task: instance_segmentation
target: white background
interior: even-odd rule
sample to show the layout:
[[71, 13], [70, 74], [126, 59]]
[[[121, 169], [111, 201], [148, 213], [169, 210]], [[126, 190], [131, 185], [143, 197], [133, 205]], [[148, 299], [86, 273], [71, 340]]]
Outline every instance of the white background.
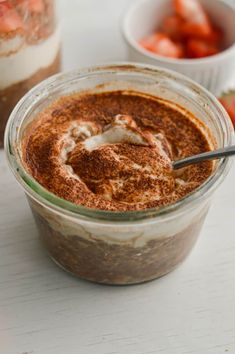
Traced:
[[[144, 285], [121, 287], [102, 286], [79, 280], [65, 273], [52, 263], [38, 241], [36, 228], [22, 192], [9, 172], [3, 152], [0, 152], [0, 159], [0, 354], [153, 354], [212, 354], [235, 353], [235, 207], [235, 191], [234, 168], [225, 182], [216, 194], [213, 205], [201, 235], [200, 239], [191, 255], [183, 265], [168, 276]], [[64, 53], [64, 69], [70, 69], [110, 61], [125, 60], [125, 48], [119, 30], [119, 19], [130, 0], [60, 0], [60, 11], [62, 18]]]

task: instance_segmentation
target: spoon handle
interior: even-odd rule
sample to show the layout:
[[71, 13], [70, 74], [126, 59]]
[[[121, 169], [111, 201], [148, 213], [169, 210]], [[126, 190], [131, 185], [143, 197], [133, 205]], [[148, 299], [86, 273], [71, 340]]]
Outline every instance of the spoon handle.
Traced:
[[178, 169], [182, 168], [191, 164], [193, 164], [208, 160], [219, 159], [228, 156], [234, 155], [235, 153], [235, 145], [233, 145], [225, 148], [223, 148], [216, 150], [203, 153], [189, 157], [173, 162], [173, 169]]

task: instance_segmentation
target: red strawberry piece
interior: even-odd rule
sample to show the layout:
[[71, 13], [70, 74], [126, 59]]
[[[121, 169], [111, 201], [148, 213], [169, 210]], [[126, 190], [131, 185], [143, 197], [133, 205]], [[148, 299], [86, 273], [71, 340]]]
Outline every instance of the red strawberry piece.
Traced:
[[173, 0], [174, 2], [174, 7], [177, 15], [179, 16], [186, 21], [189, 22], [200, 24], [210, 24], [208, 17], [203, 8], [198, 0]]
[[212, 34], [212, 28], [206, 24], [201, 24], [189, 22], [185, 22], [182, 26], [181, 29], [184, 36], [187, 37], [193, 38], [204, 39], [210, 37]]
[[222, 95], [219, 99], [222, 104], [228, 113], [233, 123], [235, 129], [235, 91], [230, 91]]
[[151, 35], [143, 39], [139, 42], [140, 45], [149, 51], [150, 51], [161, 56], [163, 56], [173, 58], [182, 58], [184, 54], [182, 46], [180, 44], [176, 43], [170, 39], [167, 35], [163, 33], [158, 32], [156, 33]]
[[29, 9], [31, 12], [40, 13], [44, 12], [44, 8], [45, 8], [43, 0], [28, 0], [28, 5]]
[[16, 11], [12, 4], [8, 1], [1, 1], [0, 4], [0, 33], [6, 33], [17, 30], [17, 29], [22, 28], [23, 28], [23, 23], [19, 15]]
[[214, 55], [219, 53], [219, 48], [215, 45], [202, 40], [194, 39], [190, 39], [187, 43], [187, 56], [190, 58], [201, 58]]
[[41, 13], [43, 12], [45, 7], [44, 4], [43, 0], [14, 0], [15, 5], [19, 7], [19, 8], [24, 10], [25, 11], [29, 11], [32, 13]]
[[184, 21], [179, 17], [175, 15], [174, 15], [166, 17], [163, 21], [162, 27], [162, 31], [174, 40], [181, 40], [182, 38], [182, 26]]
[[212, 44], [221, 44], [223, 39], [223, 33], [219, 28], [215, 28], [205, 25], [198, 24], [194, 23], [186, 22], [182, 24], [181, 30], [183, 35], [187, 38], [194, 39], [192, 38], [204, 40]]
[[198, 0], [174, 0], [174, 5], [177, 15], [181, 17], [185, 22], [182, 27], [182, 31], [185, 36], [204, 39], [206, 36], [210, 36], [213, 30], [213, 27], [207, 15], [202, 6]]
[[209, 35], [204, 38], [207, 41], [211, 43], [218, 44], [222, 44], [224, 35], [222, 30], [220, 28], [216, 28], [214, 27]]
[[139, 41], [139, 44], [143, 47], [148, 50], [152, 50], [151, 49], [154, 45], [156, 41], [156, 35], [155, 33], [145, 37]]

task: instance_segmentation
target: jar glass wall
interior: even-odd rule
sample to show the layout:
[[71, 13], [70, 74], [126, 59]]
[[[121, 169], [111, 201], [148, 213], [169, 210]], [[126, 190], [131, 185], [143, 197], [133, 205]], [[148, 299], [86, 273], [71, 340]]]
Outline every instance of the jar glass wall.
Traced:
[[230, 167], [230, 161], [226, 159], [217, 162], [212, 176], [194, 192], [172, 205], [161, 208], [130, 212], [110, 212], [87, 208], [75, 205], [57, 197], [43, 188], [27, 173], [22, 160], [21, 141], [27, 125], [35, 119], [35, 115], [57, 98], [71, 93], [87, 91], [92, 92], [99, 92], [117, 90], [134, 90], [164, 98], [180, 105], [198, 117], [207, 126], [208, 130], [213, 136], [214, 146], [221, 147], [231, 144], [233, 133], [233, 127], [227, 114], [217, 100], [207, 91], [183, 76], [163, 69], [149, 66], [125, 64], [113, 65], [86, 69], [56, 76], [45, 81], [29, 92], [18, 104], [14, 110], [9, 121], [5, 137], [6, 149], [10, 165], [14, 174], [26, 193], [37, 224], [41, 238], [54, 261], [66, 270], [80, 277], [97, 282], [111, 284], [130, 284], [144, 282], [161, 276], [171, 271], [186, 258], [196, 241], [208, 210], [213, 193], [224, 178]]
[[60, 41], [59, 30], [56, 17], [55, 4], [54, 0], [6, 0], [0, 2], [0, 148], [3, 144], [3, 138], [6, 122], [12, 110], [21, 97], [36, 84], [48, 77], [58, 72], [60, 68]]

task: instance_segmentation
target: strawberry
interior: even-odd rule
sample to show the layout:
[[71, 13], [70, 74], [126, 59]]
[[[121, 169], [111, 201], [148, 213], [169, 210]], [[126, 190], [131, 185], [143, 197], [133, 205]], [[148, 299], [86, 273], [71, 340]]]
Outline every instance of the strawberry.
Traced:
[[190, 39], [187, 43], [187, 56], [190, 58], [201, 58], [214, 55], [219, 53], [219, 48], [215, 45], [202, 40], [196, 39]]
[[140, 45], [149, 51], [150, 51], [161, 56], [169, 57], [174, 58], [179, 58], [183, 57], [183, 49], [181, 45], [172, 41], [167, 35], [163, 33], [158, 32], [156, 33], [151, 35], [143, 39], [139, 42]]
[[17, 30], [17, 29], [22, 28], [23, 28], [23, 23], [19, 15], [14, 8], [10, 1], [1, 1], [0, 4], [0, 33], [6, 33]]
[[194, 39], [192, 38], [204, 40], [210, 43], [219, 44], [221, 43], [223, 38], [223, 34], [221, 30], [219, 28], [204, 26], [204, 25], [188, 22], [184, 22], [181, 27], [182, 36], [183, 35], [187, 38]]
[[36, 13], [43, 13], [44, 11], [44, 6], [45, 8], [43, 0], [28, 0], [28, 6], [30, 11]]
[[205, 37], [210, 36], [213, 29], [209, 19], [203, 8], [198, 0], [174, 0], [174, 4], [175, 10], [177, 15], [181, 17], [185, 22], [182, 26], [182, 33], [187, 37], [192, 37], [204, 39]]
[[32, 13], [43, 13], [44, 9], [44, 4], [43, 0], [14, 0], [14, 4], [19, 8], [24, 10], [25, 11], [29, 11]]
[[156, 35], [155, 33], [145, 37], [139, 41], [139, 44], [143, 47], [148, 50], [151, 50], [153, 47], [156, 41]]
[[204, 25], [206, 24], [210, 24], [208, 17], [203, 8], [198, 0], [173, 0], [174, 2], [174, 6], [176, 14], [181, 17], [185, 21]]
[[181, 30], [183, 35], [186, 37], [201, 39], [210, 38], [208, 37], [212, 36], [212, 28], [206, 24], [201, 24], [189, 22], [184, 22], [182, 25]]
[[171, 39], [176, 40], [181, 40], [182, 38], [182, 26], [184, 22], [181, 18], [175, 15], [173, 15], [166, 17], [163, 21], [162, 27], [162, 31], [170, 37]]
[[230, 91], [222, 95], [219, 99], [219, 100], [222, 104], [226, 110], [230, 117], [233, 123], [235, 129], [235, 91]]
[[204, 40], [205, 40], [211, 43], [218, 44], [222, 44], [223, 39], [224, 35], [222, 30], [220, 28], [214, 27], [209, 35], [204, 38]]

